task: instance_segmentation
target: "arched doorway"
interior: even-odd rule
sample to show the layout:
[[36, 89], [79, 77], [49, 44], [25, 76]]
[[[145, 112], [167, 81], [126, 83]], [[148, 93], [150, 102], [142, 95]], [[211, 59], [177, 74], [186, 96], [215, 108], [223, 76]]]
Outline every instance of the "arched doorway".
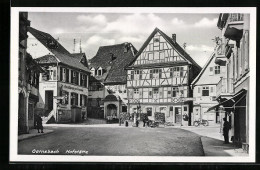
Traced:
[[117, 110], [117, 106], [114, 104], [108, 104], [107, 107], [107, 117], [116, 118], [117, 118], [117, 113], [118, 115]]

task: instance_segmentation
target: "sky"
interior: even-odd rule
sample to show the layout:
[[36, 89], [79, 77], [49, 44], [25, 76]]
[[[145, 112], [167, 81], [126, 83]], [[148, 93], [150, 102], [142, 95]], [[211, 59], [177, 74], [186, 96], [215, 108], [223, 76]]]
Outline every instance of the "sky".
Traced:
[[[31, 22], [31, 27], [50, 34], [56, 39], [58, 39], [59, 43], [65, 47], [69, 52], [79, 52], [79, 43], [81, 39], [82, 50], [86, 55], [88, 59], [92, 58], [97, 52], [99, 47], [102, 46], [118, 44], [128, 42], [132, 43], [137, 50], [139, 50], [148, 37], [156, 27], [171, 37], [172, 34], [176, 34], [177, 41], [182, 47], [185, 42], [186, 44], [186, 52], [201, 66], [203, 66], [214, 51], [215, 43], [212, 39], [216, 36], [220, 36], [221, 32], [217, 27], [219, 13], [213, 14], [197, 14], [153, 13], [88, 13], [36, 12], [28, 12], [28, 18]], [[48, 51], [39, 50], [40, 44], [35, 43], [35, 38], [29, 34], [28, 43], [28, 52], [35, 58], [45, 55]], [[75, 51], [74, 50], [74, 46], [73, 39], [76, 39]]]

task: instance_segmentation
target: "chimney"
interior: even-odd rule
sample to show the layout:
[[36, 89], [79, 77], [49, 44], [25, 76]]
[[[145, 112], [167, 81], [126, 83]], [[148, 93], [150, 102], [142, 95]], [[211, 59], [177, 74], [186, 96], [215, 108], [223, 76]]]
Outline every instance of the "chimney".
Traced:
[[176, 34], [172, 34], [172, 39], [175, 44], [176, 42]]

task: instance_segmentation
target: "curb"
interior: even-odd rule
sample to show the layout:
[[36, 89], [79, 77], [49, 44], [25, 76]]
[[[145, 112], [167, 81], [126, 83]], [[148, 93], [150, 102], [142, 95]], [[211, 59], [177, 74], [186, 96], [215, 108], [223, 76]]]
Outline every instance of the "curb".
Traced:
[[200, 138], [200, 140], [202, 148], [203, 156], [207, 156], [205, 154], [205, 152], [202, 140], [202, 138], [201, 140], [202, 136], [198, 137]]
[[18, 142], [28, 139], [35, 138], [33, 137], [45, 136], [46, 135], [54, 132], [52, 129], [51, 131], [38, 135], [35, 135], [29, 136], [21, 139], [20, 140], [18, 135]]

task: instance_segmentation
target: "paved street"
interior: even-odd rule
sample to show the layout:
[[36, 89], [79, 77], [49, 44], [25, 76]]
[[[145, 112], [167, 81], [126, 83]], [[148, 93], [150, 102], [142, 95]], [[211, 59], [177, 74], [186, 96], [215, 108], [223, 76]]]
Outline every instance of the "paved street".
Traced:
[[48, 150], [51, 151], [59, 151], [59, 154], [72, 154], [79, 150], [83, 155], [87, 155], [82, 151], [88, 151], [88, 155], [110, 155], [115, 156], [119, 155], [136, 156], [203, 156], [204, 154], [202, 145], [200, 135], [178, 128], [155, 128], [111, 127], [99, 127], [77, 126], [68, 127], [56, 126], [48, 126], [47, 128], [55, 131], [49, 134], [28, 139], [18, 142], [18, 154], [34, 154], [31, 152], [40, 152]]

